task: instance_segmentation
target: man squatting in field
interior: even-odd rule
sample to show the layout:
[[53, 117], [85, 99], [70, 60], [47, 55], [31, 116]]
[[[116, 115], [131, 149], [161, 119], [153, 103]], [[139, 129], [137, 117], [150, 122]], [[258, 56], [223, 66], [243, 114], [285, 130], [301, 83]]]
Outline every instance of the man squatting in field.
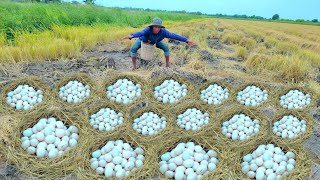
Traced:
[[164, 38], [168, 38], [184, 42], [191, 46], [196, 45], [194, 42], [183, 36], [170, 32], [167, 30], [165, 28], [162, 24], [162, 20], [159, 18], [154, 18], [151, 25], [142, 30], [142, 31], [131, 34], [123, 38], [126, 39], [139, 38], [134, 44], [131, 48], [131, 52], [130, 52], [132, 59], [133, 66], [133, 70], [137, 69], [136, 62], [138, 49], [141, 48], [141, 42], [147, 43], [152, 45], [156, 44], [156, 47], [162, 49], [164, 52], [166, 63], [166, 67], [169, 67], [169, 60], [170, 50], [167, 44], [161, 42]]

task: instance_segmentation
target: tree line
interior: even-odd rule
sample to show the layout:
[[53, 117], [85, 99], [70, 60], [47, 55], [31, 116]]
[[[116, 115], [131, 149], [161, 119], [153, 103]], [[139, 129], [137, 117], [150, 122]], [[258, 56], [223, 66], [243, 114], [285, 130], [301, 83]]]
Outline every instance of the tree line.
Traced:
[[[136, 8], [128, 7], [126, 8], [120, 8], [122, 9], [131, 10], [150, 11], [172, 12], [175, 13], [184, 13], [188, 14], [201, 15], [217, 17], [228, 18], [250, 19], [263, 20], [285, 21], [296, 22], [310, 22], [317, 23], [320, 21], [317, 19], [308, 20], [300, 19], [293, 20], [289, 19], [280, 19], [280, 18], [279, 14], [275, 14], [270, 18], [266, 18], [261, 16], [251, 15], [253, 16], [244, 15], [240, 15], [236, 14], [232, 15], [220, 14], [222, 13], [210, 14], [204, 13], [197, 11], [199, 12], [188, 12], [184, 10], [180, 11], [174, 11], [160, 10], [148, 9], [150, 8], [145, 9], [141, 8]], [[47, 3], [60, 3], [63, 1], [61, 0], [13, 0], [11, 1], [26, 2], [37, 2], [42, 3], [40, 2]], [[83, 0], [81, 1], [87, 4], [94, 4], [95, 0]], [[75, 0], [71, 2], [74, 3], [79, 3], [79, 2]]]

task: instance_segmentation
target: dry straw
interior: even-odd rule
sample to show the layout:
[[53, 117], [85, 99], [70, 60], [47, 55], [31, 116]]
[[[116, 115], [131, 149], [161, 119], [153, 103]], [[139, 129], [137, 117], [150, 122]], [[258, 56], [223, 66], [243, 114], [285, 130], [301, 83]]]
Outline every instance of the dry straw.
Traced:
[[[141, 142], [143, 145], [147, 146], [150, 144], [158, 143], [167, 138], [168, 138], [168, 134], [170, 134], [175, 131], [176, 131], [175, 122], [173, 118], [171, 113], [168, 110], [159, 108], [151, 105], [151, 106], [144, 107], [140, 109], [133, 113], [130, 117], [130, 123], [127, 124], [127, 133], [135, 135], [136, 138], [137, 136], [137, 141]], [[152, 112], [156, 114], [161, 118], [161, 117], [165, 117], [167, 123], [165, 128], [158, 132], [158, 134], [152, 135], [143, 135], [134, 130], [132, 125], [134, 120], [139, 117], [148, 112]]]
[[266, 144], [275, 144], [273, 145], [278, 146], [285, 152], [292, 151], [296, 156], [295, 158], [296, 162], [294, 170], [287, 176], [286, 176], [281, 179], [307, 179], [311, 171], [311, 167], [312, 161], [309, 154], [303, 149], [303, 146], [299, 146], [295, 145], [296, 146], [279, 145], [273, 141], [272, 140], [271, 138], [265, 138], [264, 140], [258, 141], [254, 144], [251, 144], [240, 149], [239, 149], [237, 158], [233, 160], [235, 165], [234, 167], [235, 171], [234, 175], [235, 179], [249, 179], [246, 174], [245, 174], [240, 170], [242, 169], [241, 164], [243, 162], [242, 158], [246, 155], [253, 152], [259, 145]]
[[[235, 93], [232, 87], [227, 83], [222, 80], [218, 80], [214, 79], [213, 80], [209, 80], [206, 82], [201, 84], [197, 90], [197, 94], [199, 99], [201, 99], [201, 91], [206, 89], [211, 85], [212, 85], [216, 84], [220, 86], [224, 89], [228, 89], [229, 93], [229, 95], [228, 99], [224, 100], [221, 104], [216, 105], [212, 105], [210, 106], [217, 107], [223, 106], [228, 103], [232, 101], [233, 95]], [[204, 104], [205, 102], [201, 100]]]
[[[271, 132], [273, 141], [280, 145], [300, 145], [311, 136], [314, 132], [313, 130], [314, 124], [313, 118], [308, 115], [307, 113], [295, 111], [293, 110], [282, 110], [279, 112], [278, 110], [278, 114], [272, 119], [271, 128]], [[301, 134], [296, 138], [292, 139], [285, 139], [276, 135], [272, 131], [273, 124], [277, 121], [281, 120], [284, 116], [289, 116], [287, 115], [292, 115], [300, 120], [305, 120], [307, 123], [307, 128], [305, 133]]]
[[301, 85], [294, 85], [296, 86], [291, 85], [290, 86], [285, 88], [278, 93], [275, 100], [276, 100], [276, 104], [278, 109], [284, 109], [288, 110], [280, 105], [280, 97], [287, 94], [290, 90], [298, 90], [304, 93], [305, 94], [309, 94], [311, 97], [311, 103], [307, 106], [301, 109], [292, 109], [294, 110], [302, 112], [302, 111], [306, 112], [311, 109], [310, 108], [315, 106], [316, 105], [317, 97], [316, 93], [312, 92], [313, 91], [306, 87], [304, 87]]
[[[201, 103], [198, 101], [186, 101], [174, 108], [172, 112], [174, 113], [174, 124], [177, 130], [179, 130], [179, 133], [187, 136], [190, 135], [194, 135], [201, 136], [207, 134], [209, 133], [207, 132], [215, 132], [217, 131], [218, 123], [216, 116], [216, 115], [213, 108], [206, 104]], [[178, 115], [182, 114], [188, 109], [192, 109], [190, 108], [195, 108], [199, 110], [203, 113], [208, 113], [209, 115], [209, 124], [208, 124], [204, 126], [199, 130], [198, 131], [194, 131], [190, 130], [188, 131], [178, 126], [176, 120], [177, 122]]]
[[[105, 178], [104, 175], [100, 175], [96, 173], [97, 172], [90, 167], [90, 161], [92, 152], [102, 148], [108, 141], [115, 141], [120, 139], [130, 144], [132, 147], [134, 149], [138, 147], [142, 148], [144, 151], [144, 155], [145, 159], [144, 159], [142, 168], [134, 170], [130, 172], [129, 176], [128, 176], [123, 179], [151, 179], [153, 174], [152, 168], [154, 165], [152, 160], [156, 154], [152, 150], [144, 146], [139, 142], [135, 140], [138, 138], [125, 132], [124, 133], [118, 132], [104, 136], [97, 136], [89, 135], [86, 139], [86, 145], [82, 151], [81, 158], [81, 162], [77, 165], [78, 167], [76, 173], [77, 179], [101, 179]], [[110, 179], [116, 179], [115, 177]]]
[[[234, 103], [236, 104], [236, 103], [244, 107], [244, 108], [255, 109], [259, 109], [264, 106], [273, 102], [274, 102], [275, 97], [274, 96], [275, 92], [274, 92], [272, 87], [269, 85], [265, 83], [255, 82], [248, 82], [245, 84], [243, 84], [237, 87], [234, 94], [233, 94], [232, 98]], [[244, 89], [249, 86], [254, 86], [259, 87], [263, 92], [263, 90], [267, 90], [268, 94], [268, 97], [266, 101], [264, 101], [260, 104], [256, 106], [247, 106], [242, 104], [237, 100], [237, 96], [240, 91], [244, 90]]]
[[[72, 173], [78, 167], [77, 158], [82, 150], [83, 142], [86, 137], [81, 128], [76, 122], [77, 115], [57, 110], [53, 110], [39, 109], [39, 110], [31, 114], [21, 116], [12, 118], [12, 121], [9, 120], [10, 126], [2, 127], [0, 132], [5, 136], [2, 138], [3, 146], [1, 146], [1, 150], [4, 154], [9, 164], [15, 164], [18, 168], [21, 171], [29, 177], [37, 178], [42, 179], [53, 179], [62, 178], [67, 175]], [[21, 142], [22, 132], [26, 129], [31, 127], [37, 123], [40, 118], [48, 118], [50, 117], [54, 117], [64, 122], [66, 126], [73, 125], [79, 128], [79, 133], [78, 145], [66, 152], [62, 155], [58, 157], [53, 159], [45, 158], [39, 158], [34, 155], [28, 154], [25, 150], [21, 148]]]
[[[79, 73], [68, 76], [59, 81], [55, 86], [53, 90], [53, 95], [56, 102], [60, 106], [62, 105], [63, 108], [70, 109], [79, 109], [85, 107], [86, 105], [92, 101], [93, 101], [96, 96], [97, 92], [97, 88], [96, 84], [87, 74], [83, 73]], [[77, 103], [69, 103], [65, 101], [63, 101], [63, 99], [59, 97], [59, 91], [61, 87], [67, 84], [67, 83], [71, 81], [75, 81], [76, 80], [85, 85], [83, 86], [89, 85], [90, 87], [90, 96], [85, 98], [81, 102]]]
[[155, 164], [155, 177], [160, 177], [160, 179], [169, 179], [159, 171], [160, 166], [159, 165], [161, 155], [172, 150], [180, 143], [194, 142], [196, 145], [200, 145], [206, 152], [209, 150], [215, 150], [218, 156], [217, 158], [218, 160], [217, 169], [209, 174], [202, 177], [202, 179], [228, 179], [231, 174], [230, 166], [233, 166], [233, 159], [238, 155], [229, 149], [226, 149], [222, 144], [216, 143], [216, 139], [212, 137], [208, 136], [196, 136], [192, 135], [188, 136], [172, 132], [171, 138], [165, 139], [162, 144], [158, 144], [153, 147], [156, 153], [156, 161], [152, 163]]
[[[241, 107], [239, 105], [235, 105], [226, 109], [220, 113], [219, 112], [218, 119], [218, 124], [219, 130], [217, 130], [217, 136], [219, 136], [220, 143], [224, 144], [226, 148], [233, 148], [231, 149], [243, 148], [250, 145], [260, 141], [268, 137], [269, 133], [270, 123], [268, 119], [258, 111], [257, 110], [249, 109]], [[238, 115], [239, 114], [243, 114], [250, 117], [253, 121], [255, 119], [259, 120], [260, 124], [260, 128], [258, 134], [251, 136], [248, 140], [242, 141], [239, 140], [235, 141], [229, 138], [222, 134], [222, 126], [225, 121], [229, 121], [234, 115]]]
[[[170, 75], [163, 75], [151, 81], [151, 90], [148, 96], [150, 100], [159, 106], [163, 106], [167, 108], [171, 108], [174, 107], [182, 102], [187, 100], [198, 99], [198, 96], [194, 93], [196, 93], [196, 89], [192, 83], [188, 80], [177, 75], [177, 74], [174, 74]], [[187, 88], [188, 91], [186, 96], [179, 99], [177, 103], [172, 103], [174, 104], [169, 103], [165, 104], [157, 100], [154, 96], [154, 88], [157, 86], [161, 85], [165, 80], [173, 80], [179, 82], [181, 85], [184, 84], [188, 87]]]
[[[4, 112], [14, 113], [25, 114], [32, 112], [43, 107], [46, 107], [51, 98], [51, 93], [50, 89], [48, 85], [41, 81], [41, 79], [35, 76], [31, 76], [26, 78], [16, 80], [7, 85], [2, 89], [1, 98], [1, 105]], [[28, 85], [38, 90], [41, 90], [43, 93], [43, 101], [32, 108], [33, 109], [27, 110], [18, 110], [9, 106], [6, 101], [7, 93], [15, 89], [20, 85]]]
[[117, 80], [122, 79], [127, 79], [131, 81], [136, 85], [136, 84], [140, 84], [142, 88], [142, 92], [141, 96], [137, 98], [131, 103], [127, 105], [121, 104], [123, 103], [118, 103], [114, 101], [116, 104], [120, 104], [125, 106], [129, 108], [133, 106], [132, 105], [139, 101], [146, 98], [150, 90], [149, 89], [149, 85], [142, 77], [135, 74], [129, 72], [125, 73], [119, 73], [112, 71], [109, 72], [110, 76], [110, 77], [104, 80], [100, 86], [99, 94], [103, 99], [107, 99], [108, 101], [112, 101], [111, 100], [107, 98], [107, 87], [117, 82]]

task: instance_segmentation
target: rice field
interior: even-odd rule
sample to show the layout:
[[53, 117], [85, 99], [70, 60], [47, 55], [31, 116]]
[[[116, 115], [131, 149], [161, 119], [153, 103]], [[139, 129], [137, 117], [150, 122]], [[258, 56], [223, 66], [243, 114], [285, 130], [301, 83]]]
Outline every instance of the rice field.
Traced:
[[[78, 179], [97, 179], [108, 177], [130, 179], [183, 179], [190, 178], [213, 179], [258, 179], [269, 174], [259, 172], [264, 165], [260, 160], [268, 162], [265, 166], [276, 173], [283, 175], [282, 179], [315, 179], [320, 177], [313, 165], [319, 164], [319, 136], [320, 60], [320, 30], [317, 26], [244, 20], [224, 19], [176, 13], [127, 11], [100, 7], [52, 4], [48, 5], [19, 4], [0, 2], [0, 15], [7, 16], [0, 26], [0, 124], [0, 163], [17, 168], [13, 174], [5, 168], [3, 178]], [[170, 68], [158, 67], [164, 65], [164, 54], [157, 49], [153, 61], [138, 60], [139, 70], [131, 71], [130, 47], [135, 42], [121, 38], [145, 27], [154, 16], [161, 16], [167, 29], [175, 33], [183, 35], [196, 42], [197, 46], [193, 47], [171, 40], [164, 40], [171, 49]], [[273, 148], [278, 150], [272, 151], [286, 159], [282, 162], [263, 154]], [[271, 168], [269, 163], [282, 165], [286, 163], [285, 171]], [[300, 127], [293, 130], [292, 124], [278, 125], [287, 119]], [[247, 170], [248, 166], [258, 166], [255, 170]], [[189, 147], [196, 152], [188, 155]], [[119, 146], [125, 150], [117, 152]], [[10, 22], [8, 16], [15, 20]]]

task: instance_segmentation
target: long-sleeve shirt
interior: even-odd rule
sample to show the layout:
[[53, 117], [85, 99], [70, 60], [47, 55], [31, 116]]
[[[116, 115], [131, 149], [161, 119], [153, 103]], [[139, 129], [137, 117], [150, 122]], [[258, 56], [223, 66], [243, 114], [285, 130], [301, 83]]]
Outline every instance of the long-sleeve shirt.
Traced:
[[186, 37], [176, 34], [173, 33], [169, 31], [162, 27], [158, 34], [154, 34], [151, 27], [146, 27], [146, 28], [139, 32], [137, 32], [130, 35], [134, 37], [134, 38], [138, 38], [146, 43], [149, 39], [151, 44], [155, 44], [163, 40], [164, 38], [168, 38], [173, 39], [184, 42], [187, 42], [188, 39]]

